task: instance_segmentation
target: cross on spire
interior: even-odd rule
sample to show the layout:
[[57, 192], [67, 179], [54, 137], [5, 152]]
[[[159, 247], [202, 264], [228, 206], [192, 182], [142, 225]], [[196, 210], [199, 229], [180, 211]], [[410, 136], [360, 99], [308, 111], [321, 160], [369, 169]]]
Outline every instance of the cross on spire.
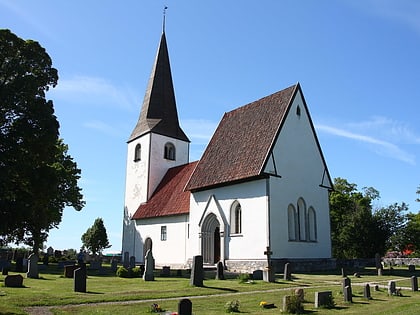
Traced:
[[166, 6], [164, 6], [163, 13], [163, 33], [165, 32], [166, 16], [166, 10], [169, 8]]

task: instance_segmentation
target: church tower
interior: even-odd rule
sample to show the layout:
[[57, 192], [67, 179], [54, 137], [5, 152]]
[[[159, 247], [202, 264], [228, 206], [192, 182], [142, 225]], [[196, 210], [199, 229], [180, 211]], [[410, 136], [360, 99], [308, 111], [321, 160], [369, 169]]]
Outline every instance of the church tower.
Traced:
[[136, 256], [141, 253], [145, 236], [140, 235], [135, 222], [131, 218], [141, 204], [149, 200], [168, 169], [185, 164], [189, 162], [189, 139], [180, 127], [178, 118], [165, 32], [163, 31], [142, 106], [138, 121], [127, 142], [126, 181], [122, 253], [129, 252], [130, 256], [135, 256], [138, 261], [143, 260]]

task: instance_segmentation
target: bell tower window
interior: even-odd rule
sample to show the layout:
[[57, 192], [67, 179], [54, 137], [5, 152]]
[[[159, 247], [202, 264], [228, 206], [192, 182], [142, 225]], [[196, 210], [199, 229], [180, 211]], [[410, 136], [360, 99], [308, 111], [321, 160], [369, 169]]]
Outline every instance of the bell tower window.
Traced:
[[141, 145], [139, 144], [137, 144], [135, 148], [134, 157], [134, 161], [136, 162], [141, 160]]
[[168, 160], [175, 160], [176, 154], [175, 150], [175, 146], [171, 143], [169, 142], [165, 144], [164, 151], [164, 158]]

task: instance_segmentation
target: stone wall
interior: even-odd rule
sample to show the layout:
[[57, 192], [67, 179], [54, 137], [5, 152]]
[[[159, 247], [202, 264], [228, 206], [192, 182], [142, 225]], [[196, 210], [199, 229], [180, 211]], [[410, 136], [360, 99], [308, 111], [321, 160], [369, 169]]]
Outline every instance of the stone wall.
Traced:
[[404, 266], [413, 265], [420, 266], [420, 258], [383, 258], [382, 260], [385, 265], [390, 266]]

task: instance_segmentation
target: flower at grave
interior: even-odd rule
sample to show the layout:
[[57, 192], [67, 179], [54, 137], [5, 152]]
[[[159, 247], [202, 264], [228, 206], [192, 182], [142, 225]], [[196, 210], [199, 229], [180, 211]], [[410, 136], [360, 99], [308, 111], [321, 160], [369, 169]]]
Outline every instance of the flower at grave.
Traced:
[[264, 306], [268, 304], [266, 301], [261, 301], [259, 305], [264, 308]]
[[155, 303], [151, 305], [150, 312], [153, 313], [159, 313], [164, 311], [160, 305]]

